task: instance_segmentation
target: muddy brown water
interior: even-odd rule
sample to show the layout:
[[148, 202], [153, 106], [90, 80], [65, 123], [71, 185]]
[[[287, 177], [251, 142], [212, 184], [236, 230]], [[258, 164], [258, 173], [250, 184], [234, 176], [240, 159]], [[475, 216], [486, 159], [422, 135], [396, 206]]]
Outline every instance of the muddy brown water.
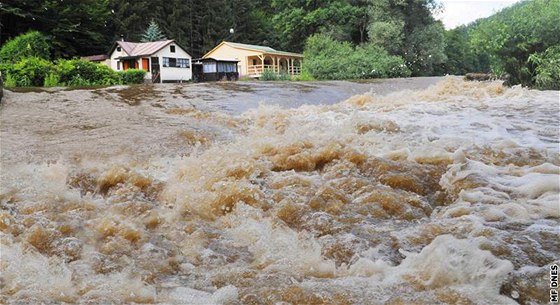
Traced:
[[548, 267], [560, 261], [559, 216], [559, 129], [560, 125], [559, 92], [504, 87], [498, 82], [465, 82], [457, 77], [383, 80], [368, 82], [238, 82], [129, 86], [73, 90], [58, 88], [6, 92], [0, 111], [0, 302], [8, 304], [492, 304], [543, 304], [549, 302]]
[[15, 92], [6, 90], [0, 118], [1, 122], [0, 132], [3, 151], [1, 158], [3, 164], [22, 161], [42, 162], [46, 160], [54, 161], [61, 157], [66, 158], [104, 155], [111, 159], [118, 155], [135, 158], [146, 158], [153, 155], [185, 155], [192, 148], [181, 141], [181, 134], [195, 133], [218, 139], [230, 138], [236, 131], [230, 129], [227, 123], [217, 120], [193, 120], [192, 116], [186, 115], [190, 111], [200, 116], [223, 116], [223, 120], [229, 120], [229, 115], [237, 115], [263, 105], [277, 105], [283, 108], [294, 108], [303, 105], [335, 104], [357, 94], [372, 92], [384, 94], [397, 90], [423, 88], [436, 83], [439, 78], [419, 78], [415, 79], [397, 79], [389, 81], [373, 81], [369, 83], [339, 82], [222, 82], [212, 83], [144, 85], [89, 89], [47, 88], [19, 89]]

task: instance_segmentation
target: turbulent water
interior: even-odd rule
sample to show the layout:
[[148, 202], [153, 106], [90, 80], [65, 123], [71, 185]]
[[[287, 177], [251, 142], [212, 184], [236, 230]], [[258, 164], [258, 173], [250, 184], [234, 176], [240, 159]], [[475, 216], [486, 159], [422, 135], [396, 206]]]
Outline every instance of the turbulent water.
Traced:
[[[138, 155], [128, 150], [112, 157], [120, 143], [97, 155], [56, 158], [56, 151], [41, 161], [15, 149], [24, 128], [3, 134], [0, 204], [1, 255], [0, 302], [8, 304], [145, 304], [545, 304], [549, 297], [548, 279], [549, 265], [560, 262], [559, 219], [560, 168], [559, 141], [559, 92], [502, 87], [499, 83], [477, 83], [448, 78], [424, 90], [405, 90], [381, 96], [373, 94], [358, 95], [334, 105], [306, 105], [291, 109], [264, 105], [240, 114], [201, 110], [195, 107], [157, 106], [150, 108], [177, 123], [161, 129], [162, 134], [124, 126], [133, 119], [125, 114], [130, 105], [84, 125], [82, 143], [64, 143], [65, 129], [44, 131], [63, 148], [88, 151], [88, 130], [104, 125], [104, 120], [123, 121], [123, 126], [91, 139], [94, 144], [117, 133], [154, 140], [172, 129], [176, 136], [169, 138], [178, 154], [145, 155], [146, 145], [138, 145]], [[2, 125], [11, 124], [4, 115]]]

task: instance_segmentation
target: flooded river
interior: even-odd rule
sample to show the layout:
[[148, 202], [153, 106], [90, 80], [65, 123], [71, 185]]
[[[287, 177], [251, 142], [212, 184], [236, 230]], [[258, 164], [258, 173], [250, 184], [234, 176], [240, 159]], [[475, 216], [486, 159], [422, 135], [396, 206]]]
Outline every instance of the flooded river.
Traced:
[[546, 304], [549, 299], [549, 265], [560, 262], [560, 215], [559, 92], [502, 87], [499, 83], [465, 82], [456, 77], [389, 80], [370, 83], [328, 82], [292, 83], [254, 83], [250, 82], [123, 87], [77, 90], [50, 89], [6, 93], [0, 112], [1, 187], [0, 192], [0, 304], [490, 304]]

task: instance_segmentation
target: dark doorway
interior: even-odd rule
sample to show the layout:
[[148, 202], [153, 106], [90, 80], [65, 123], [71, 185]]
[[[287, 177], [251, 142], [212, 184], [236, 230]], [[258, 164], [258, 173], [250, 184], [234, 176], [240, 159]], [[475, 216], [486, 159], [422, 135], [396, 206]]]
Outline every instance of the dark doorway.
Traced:
[[196, 82], [200, 82], [204, 81], [203, 66], [202, 64], [194, 64], [192, 65], [192, 69], [193, 81]]
[[151, 64], [152, 82], [155, 83], [159, 83], [161, 82], [160, 71], [159, 58], [157, 57], [151, 57]]

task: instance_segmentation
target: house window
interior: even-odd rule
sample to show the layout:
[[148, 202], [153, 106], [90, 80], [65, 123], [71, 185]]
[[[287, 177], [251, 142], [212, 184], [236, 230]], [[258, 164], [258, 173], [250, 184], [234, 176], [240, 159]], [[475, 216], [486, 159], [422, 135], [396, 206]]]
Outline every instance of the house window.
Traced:
[[219, 64], [218, 62], [217, 71], [220, 72], [225, 72], [229, 73], [232, 72], [236, 72], [236, 64], [234, 63], [228, 63], [220, 62]]
[[175, 58], [169, 58], [169, 67], [177, 67], [177, 59]]
[[214, 62], [204, 62], [203, 65], [203, 73], [215, 73], [216, 71], [216, 63]]
[[257, 60], [255, 59], [253, 59], [253, 65], [257, 65]]
[[186, 58], [178, 58], [177, 61], [177, 67], [184, 68], [190, 68], [190, 60]]
[[170, 46], [170, 51], [171, 53], [175, 53], [175, 46], [173, 45]]
[[122, 50], [120, 46], [118, 47], [117, 48], [117, 52], [121, 52]]
[[121, 62], [119, 61], [117, 61], [117, 70], [120, 70]]
[[163, 67], [169, 67], [170, 59], [171, 58], [165, 57], [163, 57]]

